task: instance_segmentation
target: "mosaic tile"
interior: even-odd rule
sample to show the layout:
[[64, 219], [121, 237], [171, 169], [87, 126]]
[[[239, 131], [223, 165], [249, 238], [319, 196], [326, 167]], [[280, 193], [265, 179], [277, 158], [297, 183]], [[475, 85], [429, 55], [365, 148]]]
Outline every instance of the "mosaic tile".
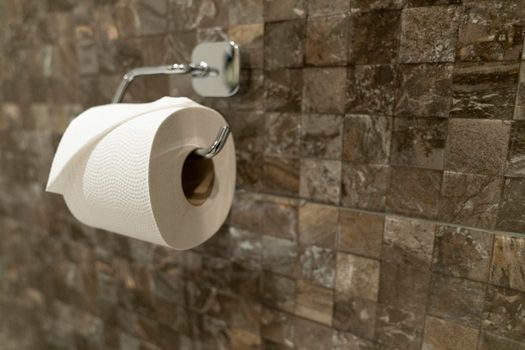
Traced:
[[363, 208], [377, 210], [383, 210], [385, 206], [390, 167], [381, 165], [370, 165], [355, 163], [343, 162], [342, 167], [341, 204], [345, 207]]
[[386, 164], [389, 158], [392, 122], [390, 118], [366, 115], [346, 115], [344, 121], [343, 148], [343, 160], [366, 163], [381, 164]]
[[525, 176], [525, 124], [522, 120], [512, 123], [510, 133], [510, 139], [507, 162], [505, 174], [509, 176], [521, 177]]
[[365, 339], [373, 339], [376, 319], [376, 311], [377, 303], [371, 300], [350, 296], [344, 293], [336, 292], [335, 297], [334, 306], [333, 325], [336, 329], [349, 332]]
[[301, 165], [300, 184], [299, 193], [301, 197], [308, 198], [327, 203], [338, 204], [340, 196], [341, 172], [341, 161], [308, 159], [301, 159]]
[[379, 284], [379, 263], [377, 260], [366, 258], [344, 253], [337, 253], [337, 270], [335, 287], [336, 291], [352, 296], [366, 299], [374, 301], [377, 299]]
[[343, 128], [343, 116], [326, 114], [303, 114], [301, 117], [301, 145], [300, 152], [302, 157], [313, 157], [331, 159], [340, 159], [342, 150]]
[[306, 17], [305, 0], [264, 0], [264, 21], [279, 21], [291, 19], [302, 18]]
[[494, 241], [494, 248], [490, 280], [493, 284], [508, 288], [520, 290], [525, 292], [525, 257], [523, 254], [525, 247], [525, 239], [520, 237], [521, 238], [497, 234]]
[[348, 69], [348, 76], [347, 93], [348, 103], [346, 106], [346, 111], [353, 114], [367, 114], [392, 115], [394, 104], [396, 77], [397, 73], [394, 69], [392, 65], [359, 65]]
[[338, 231], [339, 213], [338, 208], [308, 202], [299, 207], [299, 220], [298, 227], [300, 244], [304, 246], [311, 245], [322, 247], [331, 248], [335, 247], [336, 236]]
[[379, 258], [381, 254], [381, 247], [383, 239], [384, 217], [380, 215], [341, 209], [339, 212], [339, 235], [338, 250], [373, 258]]
[[332, 323], [332, 315], [334, 299], [333, 298], [333, 290], [320, 287], [307, 283], [299, 281], [297, 285], [297, 291], [296, 308], [295, 312], [298, 316], [330, 326]]
[[346, 43], [348, 35], [348, 26], [351, 18], [344, 16], [330, 16], [331, 17], [308, 18], [307, 23], [305, 49], [305, 61], [307, 64], [324, 66], [329, 65], [344, 65], [347, 60]]
[[509, 179], [505, 179], [499, 212], [498, 213], [496, 228], [511, 231], [518, 231], [522, 232], [525, 231], [525, 218], [524, 211], [525, 201], [523, 200], [525, 193], [525, 180], [519, 178], [517, 179], [507, 178]]
[[295, 20], [291, 21], [266, 23], [264, 30], [264, 64], [266, 69], [273, 69], [289, 67], [301, 67], [303, 63], [304, 48], [305, 24], [303, 20]]
[[497, 336], [501, 336], [515, 341], [522, 342], [525, 340], [525, 310], [524, 306], [525, 300], [525, 293], [502, 288], [489, 285], [487, 292], [484, 309], [484, 320], [482, 324], [482, 330], [492, 333]]
[[424, 316], [419, 313], [398, 308], [393, 306], [380, 304], [378, 309], [375, 335], [378, 342], [384, 347], [390, 347], [394, 348], [412, 350], [420, 349], [423, 333]]
[[307, 68], [303, 70], [303, 102], [302, 111], [309, 113], [324, 113], [339, 114], [344, 113], [346, 104], [346, 96], [345, 92], [346, 82], [346, 68], [335, 67], [337, 68]]
[[303, 85], [303, 75], [301, 70], [297, 69], [280, 69], [276, 70], [265, 72], [265, 79], [264, 83], [265, 89], [265, 98], [264, 105], [266, 111], [295, 112], [300, 112], [301, 110]]
[[479, 331], [476, 329], [459, 325], [448, 321], [437, 318], [427, 316], [425, 323], [425, 333], [423, 343], [423, 349], [448, 349], [459, 348], [467, 350], [473, 350], [477, 349]]

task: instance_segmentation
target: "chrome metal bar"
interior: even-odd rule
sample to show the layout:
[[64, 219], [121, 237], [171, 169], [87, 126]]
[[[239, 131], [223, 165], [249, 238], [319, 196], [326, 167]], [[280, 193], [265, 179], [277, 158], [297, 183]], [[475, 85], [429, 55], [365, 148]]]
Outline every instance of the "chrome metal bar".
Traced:
[[206, 158], [212, 158], [220, 152], [226, 143], [228, 137], [230, 133], [230, 128], [227, 126], [222, 126], [213, 143], [210, 147], [206, 149], [200, 148], [195, 151], [196, 154]]

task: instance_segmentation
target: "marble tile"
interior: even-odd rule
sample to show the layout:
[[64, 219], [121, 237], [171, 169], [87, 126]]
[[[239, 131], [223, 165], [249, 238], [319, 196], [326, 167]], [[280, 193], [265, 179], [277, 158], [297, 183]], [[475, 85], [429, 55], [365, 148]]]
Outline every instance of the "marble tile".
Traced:
[[241, 64], [243, 68], [255, 68], [259, 69], [263, 68], [263, 53], [264, 47], [263, 43], [264, 33], [264, 25], [260, 22], [255, 24], [246, 24], [231, 26], [228, 30], [228, 38], [243, 48], [241, 52]]
[[303, 102], [302, 111], [308, 113], [323, 113], [340, 114], [344, 113], [346, 105], [346, 69], [341, 67], [336, 67], [332, 68], [307, 68], [303, 69]]
[[398, 66], [399, 76], [399, 87], [396, 93], [395, 115], [435, 117], [448, 117], [452, 104], [452, 86], [453, 64], [411, 64]]
[[521, 121], [512, 122], [510, 133], [510, 140], [505, 174], [509, 176], [516, 177], [525, 177], [525, 122]]
[[260, 198], [257, 198], [251, 206], [246, 209], [256, 211], [255, 216], [258, 224], [256, 232], [266, 235], [269, 235], [295, 241], [297, 240], [298, 205], [296, 200], [284, 197], [270, 196], [264, 196]]
[[333, 160], [301, 159], [300, 184], [299, 193], [301, 197], [315, 200], [327, 203], [335, 204], [339, 204], [340, 198], [341, 170], [341, 162]]
[[495, 228], [501, 193], [501, 189], [503, 180], [500, 176], [480, 175], [460, 173], [445, 171], [442, 184], [438, 218], [446, 222], [482, 228], [492, 229]]
[[350, 254], [342, 253], [337, 253], [337, 267], [335, 289], [337, 291], [353, 297], [367, 299], [373, 301], [377, 301], [379, 285], [379, 274], [380, 266], [379, 261]]
[[264, 105], [266, 111], [295, 112], [300, 112], [301, 110], [303, 87], [303, 74], [301, 70], [297, 69], [279, 69], [265, 72], [264, 89]]
[[321, 324], [300, 318], [295, 318], [293, 328], [294, 326], [294, 344], [297, 349], [313, 350], [329, 348], [331, 346], [332, 336], [332, 332], [331, 328]]
[[263, 269], [276, 273], [291, 277], [295, 277], [296, 273], [296, 267], [297, 249], [295, 243], [284, 239], [268, 236], [262, 236], [261, 242], [263, 251], [262, 260], [262, 265]]
[[467, 327], [434, 317], [427, 316], [425, 322], [425, 329], [422, 349], [433, 349], [438, 350], [455, 349], [476, 350], [478, 341], [479, 333], [478, 329]]
[[350, 333], [344, 332], [334, 331], [332, 339], [332, 350], [343, 350], [347, 349], [366, 350], [373, 350], [377, 349], [377, 345], [372, 342], [358, 337]]
[[291, 315], [268, 308], [263, 308], [261, 318], [261, 327], [260, 332], [263, 340], [268, 340], [275, 344], [293, 346], [293, 320], [296, 318]]
[[522, 62], [520, 66], [520, 71], [519, 80], [517, 88], [517, 94], [515, 103], [514, 114], [513, 118], [516, 120], [525, 120], [525, 64], [523, 64], [524, 57], [522, 58]]
[[[447, 7], [420, 7], [404, 9], [401, 18], [401, 34], [399, 56], [400, 61], [404, 63], [431, 62], [453, 62], [456, 42], [456, 35], [460, 14], [460, 9], [455, 6], [449, 6]], [[432, 26], [428, 26], [427, 23], [432, 23]]]
[[299, 143], [300, 117], [298, 114], [278, 113], [267, 113], [265, 116], [265, 125], [264, 130], [267, 132], [264, 138], [265, 150], [265, 154], [277, 156], [292, 157], [299, 157]]
[[304, 47], [305, 25], [304, 20], [289, 20], [291, 21], [266, 23], [264, 30], [264, 64], [266, 69], [270, 70], [288, 67], [302, 67], [303, 63]]
[[266, 119], [262, 113], [252, 113], [248, 114], [238, 111], [231, 111], [226, 117], [231, 128], [234, 139], [236, 149], [239, 149], [248, 151], [263, 152], [264, 150], [264, 145], [265, 134], [261, 131], [265, 128]]
[[505, 165], [505, 161], [510, 131], [510, 126], [508, 122], [496, 120], [452, 119], [449, 123], [449, 128], [446, 148], [445, 163], [445, 169], [458, 172], [462, 172], [491, 175], [501, 174]]
[[347, 50], [345, 45], [349, 34], [348, 29], [351, 17], [338, 15], [327, 17], [313, 17], [308, 19], [307, 22], [305, 48], [305, 63], [312, 65], [324, 66], [331, 65], [344, 65], [347, 61]]
[[263, 154], [249, 151], [238, 150], [236, 150], [237, 172], [236, 186], [241, 189], [248, 190], [259, 190], [262, 188], [263, 178]]
[[295, 194], [299, 193], [300, 159], [269, 156], [265, 155], [263, 159], [263, 182], [264, 186], [268, 191], [280, 194]]
[[296, 300], [296, 280], [288, 277], [279, 275], [269, 272], [264, 272], [262, 275], [260, 296], [261, 294], [261, 300], [264, 305], [283, 311], [291, 313], [295, 312]]
[[426, 270], [430, 268], [434, 241], [435, 224], [417, 220], [393, 217], [386, 216], [385, 220], [383, 244], [381, 254], [381, 261], [396, 264], [405, 264], [421, 270]]
[[464, 279], [446, 276], [434, 273], [432, 276], [432, 281], [430, 289], [428, 313], [435, 316], [477, 329], [479, 327], [482, 317], [482, 313], [485, 294], [485, 284]]
[[521, 342], [514, 341], [506, 338], [497, 336], [488, 332], [483, 332], [480, 337], [480, 341], [478, 349], [481, 350], [521, 350], [525, 349], [525, 343]]
[[[178, 31], [185, 31], [194, 30], [198, 28], [227, 27], [229, 20], [229, 7], [225, 0], [198, 0], [189, 2], [184, 0], [169, 0], [171, 19], [170, 24], [171, 30]], [[131, 14], [126, 15], [131, 17]]]
[[388, 348], [410, 350], [417, 350], [421, 349], [421, 343], [423, 335], [424, 320], [424, 316], [420, 313], [388, 305], [384, 305], [380, 304], [378, 308], [375, 335], [376, 339], [383, 348]]
[[332, 288], [333, 290], [336, 271], [336, 255], [334, 251], [330, 249], [314, 246], [307, 246], [309, 247], [303, 248], [299, 257], [300, 271], [300, 275], [303, 280], [309, 283], [326, 288]]
[[490, 282], [496, 285], [503, 287], [520, 290], [525, 292], [525, 254], [522, 253], [525, 251], [525, 238], [508, 236], [503, 234], [499, 234], [495, 235], [493, 257], [491, 268], [491, 273]]
[[370, 213], [353, 211], [351, 210], [340, 209], [339, 214], [339, 235], [338, 250], [378, 259], [381, 255], [381, 249], [383, 238], [383, 233], [385, 220], [384, 216]]
[[298, 281], [297, 286], [296, 308], [295, 312], [298, 316], [330, 326], [332, 323], [332, 316], [334, 300], [333, 290], [320, 287], [302, 281]]
[[394, 118], [392, 137], [391, 164], [394, 165], [418, 167], [432, 169], [443, 169], [444, 157], [448, 123], [447, 119], [437, 118]]
[[347, 112], [354, 114], [377, 114], [390, 116], [393, 112], [397, 72], [392, 65], [360, 65], [348, 68], [348, 73], [347, 95], [348, 103], [346, 107]]
[[307, 3], [308, 16], [311, 17], [323, 16], [334, 15], [344, 13], [348, 13], [350, 8], [349, 2], [344, 0], [308, 0]]
[[298, 225], [299, 237], [299, 241], [302, 246], [314, 245], [320, 247], [335, 248], [335, 242], [338, 229], [339, 211], [337, 207], [316, 204], [314, 203], [307, 202], [299, 207], [299, 221]]
[[241, 0], [234, 3], [230, 4], [229, 9], [229, 21], [230, 25], [261, 23], [263, 22], [263, 0]]
[[434, 218], [437, 216], [438, 208], [437, 202], [439, 198], [442, 178], [442, 172], [436, 170], [412, 168], [400, 167], [392, 167], [389, 187], [386, 202], [386, 207], [389, 212], [402, 214], [413, 215], [428, 218]]
[[343, 160], [376, 164], [384, 164], [388, 163], [390, 149], [392, 122], [391, 118], [378, 116], [362, 115], [346, 115], [344, 121], [343, 148]]
[[484, 309], [484, 320], [482, 324], [482, 330], [492, 333], [497, 336], [501, 336], [509, 339], [523, 343], [525, 340], [525, 293], [521, 292], [497, 287], [489, 285], [487, 292]]
[[[158, 0], [152, 1], [136, 0], [134, 1], [120, 2], [116, 7], [115, 15], [118, 32], [125, 37], [129, 37], [139, 35], [150, 35], [166, 33], [168, 29], [168, 19], [166, 15], [168, 11], [168, 0]], [[189, 25], [194, 24], [195, 17], [192, 16], [185, 24]], [[194, 11], [191, 15], [197, 15]], [[172, 3], [173, 6], [178, 6]], [[191, 10], [196, 11], [196, 9]]]
[[491, 61], [514, 60], [519, 59], [523, 45], [523, 19], [525, 15], [525, 11], [523, 10], [524, 2], [520, 0], [500, 1], [487, 1], [463, 0], [465, 11], [459, 27], [457, 50], [456, 54], [458, 59], [464, 61]]
[[390, 9], [390, 10], [397, 9], [401, 9], [406, 4], [406, 0], [353, 0], [350, 4], [351, 12], [367, 12], [371, 10]]
[[302, 157], [312, 157], [330, 159], [340, 159], [342, 151], [343, 127], [343, 116], [327, 114], [301, 114], [301, 140], [300, 153]]
[[348, 62], [355, 64], [389, 64], [397, 61], [399, 46], [399, 40], [401, 25], [401, 11], [372, 11], [364, 12], [352, 13], [350, 22], [348, 48]]
[[456, 63], [454, 68], [453, 79], [453, 103], [450, 116], [460, 118], [512, 119], [513, 115], [519, 76], [519, 64], [514, 62], [491, 62], [487, 63]]
[[280, 21], [284, 20], [302, 18], [306, 17], [306, 6], [304, 0], [264, 0], [264, 21]]
[[370, 165], [347, 162], [342, 162], [342, 169], [341, 202], [342, 206], [375, 210], [383, 210], [385, 206], [390, 169], [388, 166], [380, 165]]
[[376, 314], [377, 302], [357, 297], [353, 297], [347, 294], [336, 291], [335, 296], [334, 305], [333, 326], [335, 329], [351, 333], [366, 339], [373, 339], [376, 319]]
[[432, 269], [437, 272], [456, 277], [466, 278], [477, 281], [483, 282], [487, 281], [492, 253], [493, 236], [491, 233], [464, 228], [442, 225], [437, 225]]
[[524, 199], [525, 193], [525, 179], [517, 178], [518, 179], [506, 178], [504, 183], [504, 187], [499, 210], [496, 228], [516, 232], [525, 232], [525, 203]]

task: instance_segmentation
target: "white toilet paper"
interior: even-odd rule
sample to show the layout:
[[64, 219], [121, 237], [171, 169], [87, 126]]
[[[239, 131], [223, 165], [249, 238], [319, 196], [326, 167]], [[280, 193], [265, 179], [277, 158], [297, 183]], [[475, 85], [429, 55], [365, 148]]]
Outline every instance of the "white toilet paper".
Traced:
[[[88, 225], [181, 250], [191, 248], [206, 241], [221, 227], [228, 213], [233, 199], [236, 173], [234, 144], [231, 136], [222, 151], [210, 161], [185, 162], [189, 154], [197, 148], [206, 148], [212, 144], [219, 129], [227, 123], [220, 114], [189, 99], [166, 97], [151, 103], [137, 104], [113, 104], [95, 107], [84, 112], [72, 121], [63, 135], [53, 161], [47, 186], [47, 191], [63, 194], [68, 207], [77, 219]], [[183, 185], [188, 188], [198, 188], [193, 192], [184, 192]]]

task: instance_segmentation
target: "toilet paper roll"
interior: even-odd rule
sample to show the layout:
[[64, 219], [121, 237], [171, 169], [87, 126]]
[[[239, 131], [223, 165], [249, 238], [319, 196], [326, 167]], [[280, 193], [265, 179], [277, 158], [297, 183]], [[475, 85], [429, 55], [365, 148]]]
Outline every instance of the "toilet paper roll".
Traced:
[[166, 97], [154, 102], [142, 104], [114, 104], [95, 107], [84, 112], [72, 121], [63, 135], [54, 158], [46, 190], [62, 194], [68, 207], [76, 218], [87, 225], [181, 250], [191, 248], [202, 243], [212, 236], [222, 225], [230, 209], [234, 194], [236, 170], [234, 143], [230, 136], [221, 152], [210, 160], [191, 155], [196, 148], [208, 148], [213, 142], [219, 129], [227, 123], [218, 112], [200, 105], [189, 99]]

